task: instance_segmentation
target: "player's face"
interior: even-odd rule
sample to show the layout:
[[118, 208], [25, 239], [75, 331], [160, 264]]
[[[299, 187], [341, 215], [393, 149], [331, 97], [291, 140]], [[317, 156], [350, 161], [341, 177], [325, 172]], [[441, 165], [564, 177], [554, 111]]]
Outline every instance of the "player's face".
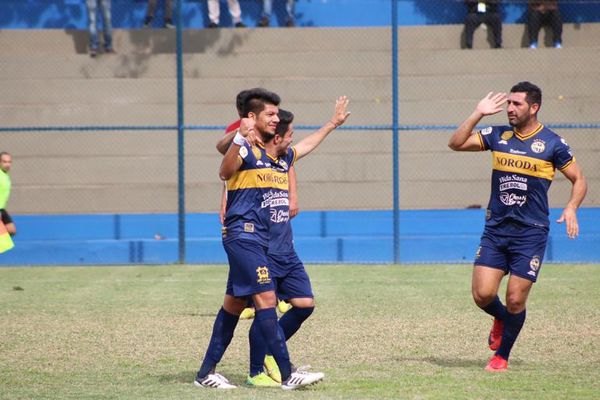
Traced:
[[0, 169], [5, 172], [9, 172], [11, 168], [12, 162], [12, 157], [9, 155], [2, 155], [0, 158]]
[[275, 134], [275, 130], [279, 121], [278, 112], [279, 110], [277, 106], [270, 104], [265, 104], [265, 108], [255, 117], [255, 128], [262, 134], [271, 135], [271, 136]]
[[526, 100], [526, 93], [521, 92], [510, 93], [507, 102], [507, 111], [508, 121], [511, 126], [518, 128], [526, 125], [533, 116], [534, 118], [537, 107], [532, 107]]
[[285, 134], [278, 143], [277, 146], [277, 152], [278, 156], [282, 156], [286, 154], [288, 149], [291, 145], [293, 141], [293, 135], [294, 133], [293, 124], [290, 124]]

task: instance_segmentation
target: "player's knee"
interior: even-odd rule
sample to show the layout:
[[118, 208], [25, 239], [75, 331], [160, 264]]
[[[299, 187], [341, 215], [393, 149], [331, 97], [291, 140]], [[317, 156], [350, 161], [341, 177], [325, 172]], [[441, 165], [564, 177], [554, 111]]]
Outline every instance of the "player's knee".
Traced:
[[474, 288], [473, 287], [472, 292], [473, 299], [477, 306], [481, 308], [486, 306], [492, 302], [496, 296], [496, 293], [489, 292], [482, 290], [478, 288]]
[[314, 310], [315, 304], [314, 298], [311, 298], [307, 297], [305, 298], [294, 298], [289, 300], [290, 304], [292, 304], [293, 307], [298, 308], [313, 308]]
[[266, 291], [268, 292], [263, 292], [253, 295], [253, 299], [256, 309], [274, 308], [277, 304], [277, 299], [274, 291]]
[[230, 314], [236, 315], [240, 315], [243, 310], [247, 304], [247, 299], [234, 297], [235, 296], [226, 295], [224, 299], [223, 308], [226, 311]]
[[507, 297], [506, 303], [507, 311], [511, 313], [512, 314], [516, 314], [521, 312], [525, 309], [526, 303], [526, 299], [521, 296], [515, 295], [510, 295], [510, 293]]

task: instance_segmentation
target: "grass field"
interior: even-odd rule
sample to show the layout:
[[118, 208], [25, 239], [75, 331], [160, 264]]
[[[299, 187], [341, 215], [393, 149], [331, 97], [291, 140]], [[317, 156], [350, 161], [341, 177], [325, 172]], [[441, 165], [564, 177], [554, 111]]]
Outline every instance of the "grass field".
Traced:
[[[424, 265], [420, 266], [308, 266], [317, 299], [317, 310], [288, 345], [296, 364], [310, 364], [327, 375], [324, 382], [302, 391], [284, 392], [279, 389], [251, 389], [243, 387], [227, 393], [195, 388], [191, 383], [207, 345], [215, 314], [221, 303], [227, 269], [222, 266], [173, 266], [0, 268], [0, 399], [355, 399], [600, 399], [600, 265], [545, 265], [530, 297], [526, 324], [512, 354], [509, 373], [493, 375], [482, 370], [491, 354], [485, 343], [492, 319], [476, 308], [470, 297], [470, 267], [465, 265]], [[233, 341], [218, 369], [235, 383], [243, 383], [247, 367], [247, 321], [240, 321]]]

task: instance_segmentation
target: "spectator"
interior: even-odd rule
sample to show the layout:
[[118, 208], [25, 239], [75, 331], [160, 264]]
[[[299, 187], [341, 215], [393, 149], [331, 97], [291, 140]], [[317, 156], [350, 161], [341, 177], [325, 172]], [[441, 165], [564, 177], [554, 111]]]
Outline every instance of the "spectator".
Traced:
[[[270, 19], [272, 12], [272, 8], [273, 0], [263, 0], [263, 7], [262, 18], [258, 24], [259, 27], [268, 27], [270, 23]], [[295, 25], [294, 20], [294, 10], [295, 0], [286, 0], [286, 11], [287, 15], [286, 26], [288, 27], [292, 27]]]
[[6, 205], [9, 199], [11, 191], [11, 183], [10, 172], [12, 164], [12, 158], [11, 154], [3, 150], [0, 154], [0, 219], [4, 225], [8, 234], [12, 236], [16, 234], [16, 227], [10, 215], [6, 209]]
[[492, 31], [494, 39], [494, 48], [502, 48], [502, 23], [499, 11], [499, 0], [482, 1], [470, 0], [464, 0], [467, 7], [467, 15], [465, 21], [465, 27], [466, 47], [471, 49], [473, 45], [473, 36], [476, 28], [484, 22]]
[[[220, 8], [220, 0], [208, 0], [208, 10], [209, 18], [210, 22], [208, 28], [216, 28], [219, 26]], [[239, 0], [227, 0], [228, 5], [230, 14], [233, 20], [234, 26], [238, 28], [243, 28], [247, 26], [241, 21], [241, 10]]]
[[105, 53], [114, 53], [114, 50], [112, 46], [112, 34], [111, 11], [111, 0], [86, 0], [86, 3], [88, 11], [89, 24], [90, 46], [90, 57], [96, 57], [99, 47], [98, 27], [97, 20], [97, 10], [99, 4], [103, 18], [103, 27], [104, 45]]
[[[164, 27], [168, 29], [174, 29], [173, 20], [173, 0], [164, 0], [165, 11], [164, 18]], [[158, 0], [148, 0], [146, 15], [143, 24], [145, 28], [150, 27], [153, 19]]]
[[530, 43], [529, 47], [535, 50], [538, 46], [538, 36], [542, 25], [548, 25], [551, 27], [553, 34], [553, 44], [555, 48], [562, 48], [562, 21], [557, 0], [529, 0], [528, 21], [528, 28]]

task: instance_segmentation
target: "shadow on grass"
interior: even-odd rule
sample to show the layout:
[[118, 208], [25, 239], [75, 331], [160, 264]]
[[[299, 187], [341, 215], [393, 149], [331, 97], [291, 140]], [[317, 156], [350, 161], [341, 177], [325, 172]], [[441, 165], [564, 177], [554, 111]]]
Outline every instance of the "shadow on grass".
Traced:
[[194, 317], [208, 317], [215, 318], [217, 314], [215, 313], [186, 313], [182, 315]]
[[175, 374], [171, 374], [159, 375], [157, 376], [159, 383], [193, 383], [194, 379], [195, 379], [196, 371], [182, 371]]
[[[182, 371], [174, 374], [170, 374], [158, 375], [156, 377], [159, 383], [170, 384], [168, 383], [181, 384], [192, 384], [196, 376], [196, 371]], [[232, 380], [232, 382], [244, 382], [246, 377], [247, 376], [236, 373], [225, 373], [226, 377]]]
[[[444, 367], [453, 368], [460, 368], [479, 367], [483, 368], [483, 366], [487, 363], [488, 359], [479, 359], [475, 360], [463, 359], [452, 359], [436, 357], [426, 357], [421, 360], [422, 361]], [[511, 364], [516, 364], [518, 365], [522, 363], [518, 361], [511, 361]]]

